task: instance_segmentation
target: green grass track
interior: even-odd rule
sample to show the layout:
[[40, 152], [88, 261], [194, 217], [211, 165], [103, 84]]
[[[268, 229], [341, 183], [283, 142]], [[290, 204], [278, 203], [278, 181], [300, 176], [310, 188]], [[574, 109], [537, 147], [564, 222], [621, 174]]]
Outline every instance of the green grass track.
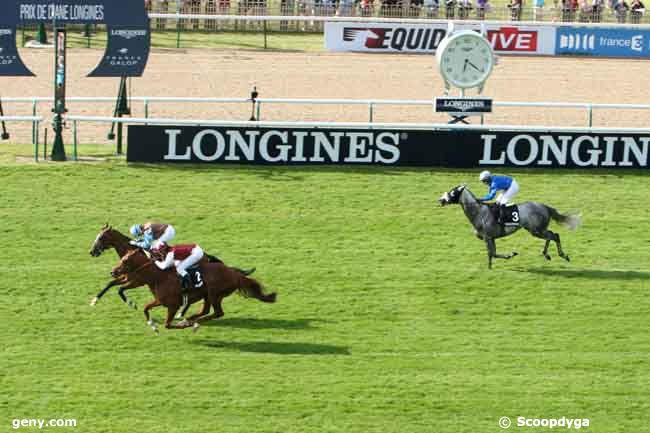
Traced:
[[[439, 208], [436, 201], [440, 194], [463, 181], [482, 194], [476, 172], [440, 169], [200, 167], [129, 165], [118, 159], [97, 163], [16, 163], [16, 153], [29, 154], [29, 146], [0, 146], [0, 238], [2, 242], [0, 276], [0, 386], [0, 432], [11, 432], [13, 418], [74, 418], [78, 427], [39, 430], [50, 432], [181, 433], [326, 432], [357, 433], [499, 433], [498, 418], [590, 418], [589, 433], [632, 433], [648, 431], [650, 388], [648, 184], [648, 176], [640, 172], [532, 170], [514, 172], [521, 186], [520, 200], [539, 200], [563, 211], [581, 210], [585, 222], [575, 233], [559, 229], [570, 264], [555, 257], [547, 263], [540, 254], [543, 242], [523, 232], [496, 243], [500, 252], [518, 251], [521, 256], [487, 270], [484, 244], [474, 236], [459, 207]], [[224, 302], [225, 317], [196, 332], [163, 330], [157, 337], [146, 325], [141, 311], [129, 310], [112, 290], [93, 308], [87, 302], [106, 283], [117, 258], [113, 250], [96, 259], [89, 256], [90, 245], [105, 221], [126, 233], [130, 224], [151, 218], [175, 224], [179, 241], [194, 241], [232, 265], [257, 267], [256, 277], [280, 296], [273, 306], [233, 295]], [[152, 296], [145, 288], [130, 292], [140, 307]], [[508, 432], [546, 432], [550, 429], [513, 427]], [[157, 308], [153, 316], [161, 321], [165, 309]], [[21, 428], [19, 432], [37, 432], [38, 428]]]

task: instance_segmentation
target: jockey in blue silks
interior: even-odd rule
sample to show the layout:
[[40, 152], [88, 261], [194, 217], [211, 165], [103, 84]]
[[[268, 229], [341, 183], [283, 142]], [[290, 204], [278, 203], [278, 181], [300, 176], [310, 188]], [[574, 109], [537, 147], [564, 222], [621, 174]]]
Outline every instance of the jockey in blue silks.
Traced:
[[503, 223], [504, 210], [508, 202], [510, 202], [519, 191], [519, 186], [515, 179], [509, 176], [495, 175], [486, 170], [480, 173], [479, 180], [489, 186], [489, 190], [487, 194], [479, 200], [483, 201], [492, 200], [496, 195], [498, 191], [503, 191], [495, 201], [499, 206], [498, 221], [499, 225]]
[[131, 240], [131, 244], [145, 249], [156, 248], [162, 243], [165, 242], [169, 243], [175, 236], [176, 232], [172, 225], [153, 222], [147, 222], [143, 224], [136, 224], [131, 227], [130, 230], [131, 235], [141, 239]]

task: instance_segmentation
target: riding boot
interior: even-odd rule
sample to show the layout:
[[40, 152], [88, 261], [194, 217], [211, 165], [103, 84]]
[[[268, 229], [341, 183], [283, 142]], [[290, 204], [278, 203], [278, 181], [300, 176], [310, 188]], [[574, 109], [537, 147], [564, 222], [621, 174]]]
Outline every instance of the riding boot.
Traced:
[[191, 278], [189, 274], [190, 273], [184, 274], [186, 275], [181, 276], [181, 282], [183, 290], [184, 294], [185, 293], [189, 292], [191, 285]]
[[188, 294], [190, 287], [191, 283], [190, 279], [190, 275], [186, 273], [187, 274], [183, 275], [178, 274], [178, 276], [180, 280], [182, 288], [181, 291], [182, 303], [181, 308], [185, 308], [185, 307], [188, 303], [188, 298], [189, 298]]
[[498, 224], [504, 224], [505, 212], [506, 205], [504, 204], [500, 204], [498, 208]]

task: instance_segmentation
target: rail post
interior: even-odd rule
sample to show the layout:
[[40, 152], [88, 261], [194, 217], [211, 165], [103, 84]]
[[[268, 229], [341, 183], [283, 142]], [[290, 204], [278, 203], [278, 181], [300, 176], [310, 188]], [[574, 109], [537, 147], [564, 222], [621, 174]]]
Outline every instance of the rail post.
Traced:
[[74, 161], [78, 161], [77, 147], [78, 143], [77, 130], [77, 121], [73, 119], [73, 157]]

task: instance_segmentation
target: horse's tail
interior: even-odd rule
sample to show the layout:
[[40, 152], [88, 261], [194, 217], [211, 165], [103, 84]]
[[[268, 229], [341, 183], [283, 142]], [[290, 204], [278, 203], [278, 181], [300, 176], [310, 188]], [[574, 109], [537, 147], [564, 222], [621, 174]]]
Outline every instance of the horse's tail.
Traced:
[[238, 291], [242, 296], [249, 298], [251, 297], [267, 303], [275, 303], [277, 295], [275, 292], [269, 294], [265, 294], [263, 290], [263, 286], [256, 280], [245, 276], [241, 276]]
[[549, 206], [546, 206], [550, 213], [552, 219], [562, 225], [570, 229], [575, 231], [582, 222], [580, 213], [572, 213], [564, 215], [560, 213], [555, 209]]

